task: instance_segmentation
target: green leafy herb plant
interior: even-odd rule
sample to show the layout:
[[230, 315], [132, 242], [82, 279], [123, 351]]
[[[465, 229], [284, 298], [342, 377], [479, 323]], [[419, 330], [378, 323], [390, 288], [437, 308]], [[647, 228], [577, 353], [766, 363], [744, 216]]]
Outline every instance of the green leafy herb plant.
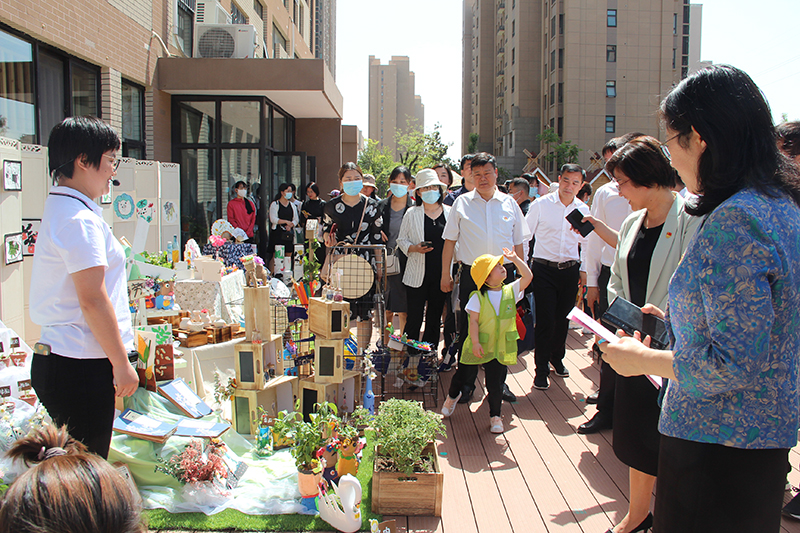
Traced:
[[420, 402], [393, 398], [381, 403], [373, 424], [377, 431], [376, 443], [379, 449], [379, 454], [388, 460], [388, 464], [384, 463], [383, 467], [388, 470], [395, 470], [410, 476], [417, 472], [430, 471], [432, 461], [423, 455], [425, 448], [439, 436], [446, 437], [446, 428], [438, 414], [424, 409]]

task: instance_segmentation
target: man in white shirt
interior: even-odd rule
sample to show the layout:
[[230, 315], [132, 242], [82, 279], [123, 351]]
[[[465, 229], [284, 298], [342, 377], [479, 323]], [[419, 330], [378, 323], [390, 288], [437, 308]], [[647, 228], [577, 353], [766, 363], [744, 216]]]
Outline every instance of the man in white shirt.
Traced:
[[[441, 288], [443, 292], [453, 291], [453, 276], [451, 272], [451, 261], [456, 260], [459, 279], [459, 300], [461, 310], [465, 309], [470, 295], [477, 288], [470, 274], [471, 266], [475, 259], [484, 254], [503, 255], [503, 248], [514, 249], [519, 257], [524, 257], [523, 243], [530, 238], [521, 210], [512, 197], [499, 191], [496, 186], [497, 178], [496, 159], [486, 152], [475, 154], [471, 161], [471, 174], [475, 188], [458, 196], [453, 204], [443, 234], [445, 241], [443, 251]], [[468, 322], [463, 313], [459, 313], [458, 322], [458, 338], [456, 342], [458, 357], [467, 334]], [[514, 265], [508, 262], [505, 266], [508, 273], [507, 282], [513, 281], [516, 271]], [[471, 390], [462, 393], [462, 400], [466, 402], [471, 394]], [[512, 401], [510, 391], [504, 390], [504, 397]]]
[[579, 283], [585, 282], [585, 271], [581, 272], [579, 245], [585, 246], [587, 240], [573, 231], [565, 216], [577, 209], [585, 215], [589, 215], [589, 207], [575, 197], [585, 180], [585, 172], [578, 164], [564, 164], [560, 170], [557, 192], [543, 196], [531, 204], [526, 219], [530, 232], [535, 238], [532, 269], [534, 274], [533, 287], [536, 312], [535, 336], [536, 340], [535, 357], [536, 368], [534, 387], [541, 390], [549, 388], [549, 364], [553, 365], [556, 376], [568, 377], [569, 373], [563, 363], [569, 322], [566, 316], [575, 304]]

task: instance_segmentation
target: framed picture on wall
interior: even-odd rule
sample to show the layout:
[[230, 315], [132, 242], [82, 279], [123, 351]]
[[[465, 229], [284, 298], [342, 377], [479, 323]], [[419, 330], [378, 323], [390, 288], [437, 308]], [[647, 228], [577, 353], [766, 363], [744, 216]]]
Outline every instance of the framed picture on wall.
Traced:
[[7, 191], [22, 191], [22, 161], [5, 160], [3, 163], [4, 185], [4, 189]]
[[23, 246], [23, 256], [33, 256], [34, 254], [36, 241], [41, 223], [41, 219], [24, 219], [23, 217], [22, 222]]
[[102, 195], [100, 199], [100, 204], [103, 205], [108, 205], [112, 203], [112, 194], [110, 190], [108, 194], [106, 194]]
[[23, 234], [21, 233], [9, 234], [5, 235], [4, 241], [5, 245], [5, 264], [7, 265], [18, 262], [23, 261]]

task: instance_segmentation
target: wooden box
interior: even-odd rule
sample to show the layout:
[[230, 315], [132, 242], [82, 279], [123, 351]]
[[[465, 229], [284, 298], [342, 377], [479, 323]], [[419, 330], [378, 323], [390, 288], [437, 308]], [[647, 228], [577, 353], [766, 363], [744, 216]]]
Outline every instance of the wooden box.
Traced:
[[301, 401], [301, 411], [305, 420], [310, 421], [309, 414], [314, 411], [314, 404], [325, 402], [331, 402], [338, 405], [337, 398], [339, 388], [339, 384], [335, 383], [321, 383], [314, 381], [313, 377], [302, 379], [299, 380], [299, 397]]
[[209, 343], [214, 344], [230, 341], [232, 337], [231, 326], [230, 325], [222, 327], [211, 326], [206, 328], [207, 333], [209, 341]]
[[191, 348], [207, 344], [208, 342], [208, 335], [205, 330], [197, 331], [198, 332], [193, 331], [174, 329], [173, 333], [178, 339], [182, 347]]
[[231, 400], [233, 428], [238, 433], [245, 435], [257, 435], [259, 411], [258, 406], [263, 407], [272, 418], [282, 410], [292, 411], [294, 407], [294, 401], [298, 394], [298, 378], [288, 376], [282, 376], [268, 382], [266, 388], [259, 390], [242, 390], [237, 388]]
[[353, 412], [356, 406], [361, 404], [361, 389], [362, 373], [345, 369], [342, 382], [338, 384], [338, 390], [336, 395], [337, 399], [337, 405], [340, 414]]
[[309, 299], [309, 313], [310, 331], [320, 337], [331, 339], [345, 339], [349, 338], [350, 332], [350, 303], [345, 301], [339, 302], [335, 302], [316, 297]]
[[344, 369], [344, 340], [340, 340], [325, 339], [317, 337], [315, 341], [314, 359], [315, 381], [319, 382], [336, 383], [341, 383]]
[[[438, 455], [435, 443], [430, 443], [423, 453], [432, 455], [435, 471], [431, 473], [416, 473], [411, 477], [399, 472], [374, 471], [372, 483], [372, 512], [383, 515], [436, 516], [441, 516], [443, 488], [443, 474], [440, 469], [438, 461]], [[376, 456], [380, 454], [380, 449], [377, 449]]]
[[243, 342], [235, 345], [235, 368], [237, 384], [237, 388], [248, 390], [262, 390], [270, 378], [270, 368], [275, 376], [283, 376], [283, 360], [280, 356], [282, 349], [282, 337], [278, 335], [272, 335], [270, 339], [261, 343], [253, 343]]
[[270, 302], [270, 290], [268, 284], [267, 286], [255, 288], [251, 287], [243, 287], [244, 297], [245, 331], [245, 337], [248, 342], [252, 340], [252, 331], [257, 328], [262, 338], [266, 338], [272, 331], [271, 309]]

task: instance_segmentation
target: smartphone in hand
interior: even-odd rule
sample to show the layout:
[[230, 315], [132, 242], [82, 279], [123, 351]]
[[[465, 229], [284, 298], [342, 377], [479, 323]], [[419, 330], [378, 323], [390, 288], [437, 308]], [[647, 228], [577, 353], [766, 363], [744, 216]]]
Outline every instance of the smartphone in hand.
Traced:
[[420, 244], [422, 247], [429, 248], [433, 246], [431, 241], [422, 241]]
[[570, 223], [583, 237], [585, 237], [594, 230], [594, 225], [590, 222], [586, 221], [586, 222], [581, 221], [585, 216], [579, 209], [575, 209], [565, 217]]
[[665, 349], [670, 345], [666, 322], [655, 315], [643, 313], [637, 305], [620, 297], [616, 297], [602, 316], [600, 322], [612, 331], [619, 329], [632, 336], [635, 330], [642, 334], [642, 339], [649, 335], [651, 339], [651, 347], [657, 349]]

